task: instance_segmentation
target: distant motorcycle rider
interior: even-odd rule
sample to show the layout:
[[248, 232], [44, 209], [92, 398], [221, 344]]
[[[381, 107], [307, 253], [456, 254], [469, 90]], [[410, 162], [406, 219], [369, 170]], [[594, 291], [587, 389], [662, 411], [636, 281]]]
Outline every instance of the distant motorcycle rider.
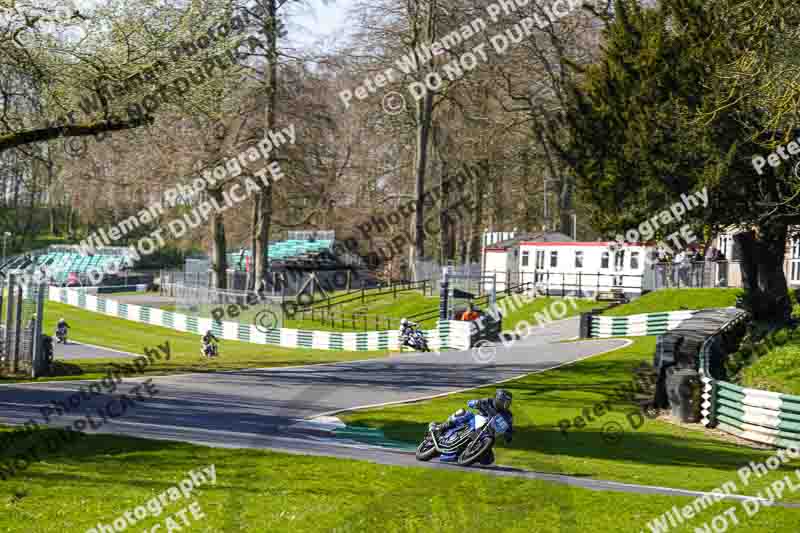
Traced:
[[408, 342], [413, 332], [418, 328], [418, 324], [410, 321], [403, 317], [400, 322], [401, 326], [401, 330], [400, 335], [401, 340], [404, 344], [408, 344]]
[[67, 323], [63, 317], [57, 322], [56, 331], [56, 336], [59, 342], [65, 342], [66, 336], [67, 336], [67, 332], [70, 327]]
[[219, 339], [213, 335], [212, 331], [208, 330], [204, 336], [202, 337], [203, 353], [208, 356], [211, 353], [212, 343], [218, 343]]
[[[475, 409], [483, 416], [487, 418], [491, 418], [498, 414], [504, 418], [508, 425], [508, 429], [504, 434], [504, 439], [506, 443], [512, 442], [513, 422], [513, 416], [510, 410], [512, 399], [512, 394], [503, 389], [498, 389], [494, 398], [487, 398], [467, 401], [468, 407]], [[437, 424], [433, 421], [430, 426], [437, 434], [442, 435], [447, 431], [463, 424], [470, 418], [470, 413], [463, 409], [459, 409], [449, 417], [447, 421], [442, 424]], [[492, 450], [486, 456], [481, 458], [481, 464], [487, 465], [494, 462], [494, 455]], [[446, 456], [442, 456], [441, 461], [455, 461], [455, 457], [451, 458]]]

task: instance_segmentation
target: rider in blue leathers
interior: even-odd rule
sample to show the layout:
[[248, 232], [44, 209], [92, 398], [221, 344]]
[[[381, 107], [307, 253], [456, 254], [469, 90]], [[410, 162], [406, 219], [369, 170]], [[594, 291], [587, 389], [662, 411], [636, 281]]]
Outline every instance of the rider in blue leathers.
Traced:
[[[475, 400], [469, 400], [467, 403], [468, 407], [476, 410], [485, 417], [490, 418], [498, 414], [504, 418], [508, 425], [508, 429], [504, 434], [505, 442], [510, 443], [512, 439], [513, 425], [513, 417], [510, 409], [512, 398], [512, 394], [503, 389], [498, 389], [494, 398], [487, 398]], [[451, 429], [466, 423], [472, 415], [463, 409], [459, 409], [442, 424], [431, 423], [431, 427], [437, 434], [441, 435]], [[481, 458], [481, 464], [488, 465], [494, 462], [494, 454], [491, 450], [485, 456]], [[441, 461], [456, 461], [456, 457], [445, 454], [441, 457]]]

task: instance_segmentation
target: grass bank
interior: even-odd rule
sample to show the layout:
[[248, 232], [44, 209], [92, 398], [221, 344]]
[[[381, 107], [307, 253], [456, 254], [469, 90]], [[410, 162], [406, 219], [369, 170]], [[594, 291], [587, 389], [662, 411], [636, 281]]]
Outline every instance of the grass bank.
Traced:
[[[170, 329], [131, 321], [91, 312], [56, 302], [46, 302], [43, 326], [48, 333], [53, 331], [60, 316], [64, 316], [71, 327], [70, 340], [106, 347], [136, 354], [144, 354], [144, 348], [154, 348], [169, 342], [171, 353], [170, 361], [163, 360], [145, 368], [145, 373], [158, 374], [189, 372], [201, 372], [294, 365], [300, 365], [373, 358], [383, 356], [388, 352], [327, 351], [302, 348], [287, 348], [228, 340], [222, 340], [220, 344], [221, 356], [213, 360], [202, 358], [200, 352], [200, 336]], [[124, 359], [114, 358], [84, 359], [57, 360], [53, 379], [91, 379], [103, 376], [110, 362], [126, 361]]]
[[[559, 472], [579, 476], [699, 490], [710, 490], [729, 480], [737, 480], [736, 470], [750, 461], [764, 461], [769, 454], [720, 440], [699, 426], [685, 427], [643, 417], [630, 401], [618, 398], [614, 395], [623, 384], [631, 384], [634, 369], [643, 362], [651, 362], [655, 346], [655, 337], [635, 338], [629, 347], [503, 384], [514, 396], [515, 437], [510, 446], [497, 448], [497, 463], [543, 472]], [[342, 417], [348, 425], [379, 428], [391, 439], [412, 442], [421, 440], [428, 422], [443, 419], [473, 398], [493, 396], [495, 387], [489, 387], [425, 402], [373, 410], [351, 412]], [[741, 488], [743, 493], [751, 493], [764, 485], [760, 481]], [[599, 415], [593, 410], [600, 404], [611, 408], [609, 412]], [[776, 473], [769, 477], [770, 482], [783, 476]], [[571, 426], [564, 432], [565, 420], [569, 420]], [[800, 501], [800, 492], [793, 497]]]
[[[676, 505], [687, 505], [692, 498], [593, 491], [542, 481], [490, 476], [471, 471], [386, 466], [366, 462], [242, 449], [217, 449], [181, 443], [102, 435], [87, 437], [47, 456], [16, 477], [0, 482], [0, 496], [4, 509], [0, 516], [0, 532], [60, 533], [64, 531], [85, 531], [100, 524], [108, 524], [148, 502], [189, 476], [187, 472], [214, 465], [216, 484], [208, 482], [193, 490], [190, 497], [168, 500], [158, 516], [146, 516], [127, 528], [132, 531], [149, 531], [156, 523], [166, 532], [168, 518], [181, 526], [169, 531], [217, 532], [358, 532], [371, 531], [404, 532], [432, 531], [448, 533], [505, 531], [509, 532], [576, 533], [583, 531], [635, 533], [647, 529], [646, 523]], [[791, 530], [796, 527], [796, 510], [768, 508], [749, 520], [739, 509], [744, 530], [759, 533]], [[188, 528], [176, 514], [194, 500], [204, 516], [196, 519], [187, 511]], [[698, 527], [731, 504], [717, 504], [690, 522]], [[670, 528], [670, 532], [691, 532], [694, 528]]]
[[727, 289], [723, 288], [709, 289], [663, 289], [651, 292], [629, 303], [614, 307], [602, 313], [607, 316], [619, 316], [648, 313], [685, 310], [696, 310], [708, 308], [727, 307], [735, 305], [736, 297], [742, 293], [741, 289]]

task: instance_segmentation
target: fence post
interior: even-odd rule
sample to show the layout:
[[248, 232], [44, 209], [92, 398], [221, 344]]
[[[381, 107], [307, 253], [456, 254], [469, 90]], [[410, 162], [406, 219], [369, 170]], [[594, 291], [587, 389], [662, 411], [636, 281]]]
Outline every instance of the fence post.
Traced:
[[14, 353], [13, 366], [13, 371], [15, 374], [19, 371], [19, 367], [21, 346], [21, 339], [23, 332], [22, 316], [23, 310], [23, 289], [22, 284], [17, 280], [16, 311], [15, 321], [16, 325], [15, 334], [15, 340], [13, 349]]

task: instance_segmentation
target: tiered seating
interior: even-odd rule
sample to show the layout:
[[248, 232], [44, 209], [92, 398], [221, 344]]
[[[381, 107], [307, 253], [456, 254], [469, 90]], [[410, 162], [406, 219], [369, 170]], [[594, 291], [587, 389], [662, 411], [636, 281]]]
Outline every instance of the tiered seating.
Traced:
[[[315, 261], [324, 252], [332, 252], [333, 244], [333, 240], [316, 240], [312, 241], [304, 240], [287, 240], [275, 242], [269, 245], [268, 253], [270, 261], [284, 262], [307, 261]], [[246, 269], [247, 260], [250, 256], [250, 250], [241, 250], [236, 252], [228, 253], [227, 260], [229, 268], [242, 271]]]
[[65, 283], [69, 280], [71, 274], [76, 274], [80, 277], [86, 276], [91, 270], [96, 269], [101, 272], [105, 271], [107, 266], [114, 264], [121, 264], [125, 256], [99, 253], [92, 255], [83, 255], [75, 251], [55, 250], [35, 257], [37, 266], [43, 266], [52, 277], [52, 281], [58, 284]]

